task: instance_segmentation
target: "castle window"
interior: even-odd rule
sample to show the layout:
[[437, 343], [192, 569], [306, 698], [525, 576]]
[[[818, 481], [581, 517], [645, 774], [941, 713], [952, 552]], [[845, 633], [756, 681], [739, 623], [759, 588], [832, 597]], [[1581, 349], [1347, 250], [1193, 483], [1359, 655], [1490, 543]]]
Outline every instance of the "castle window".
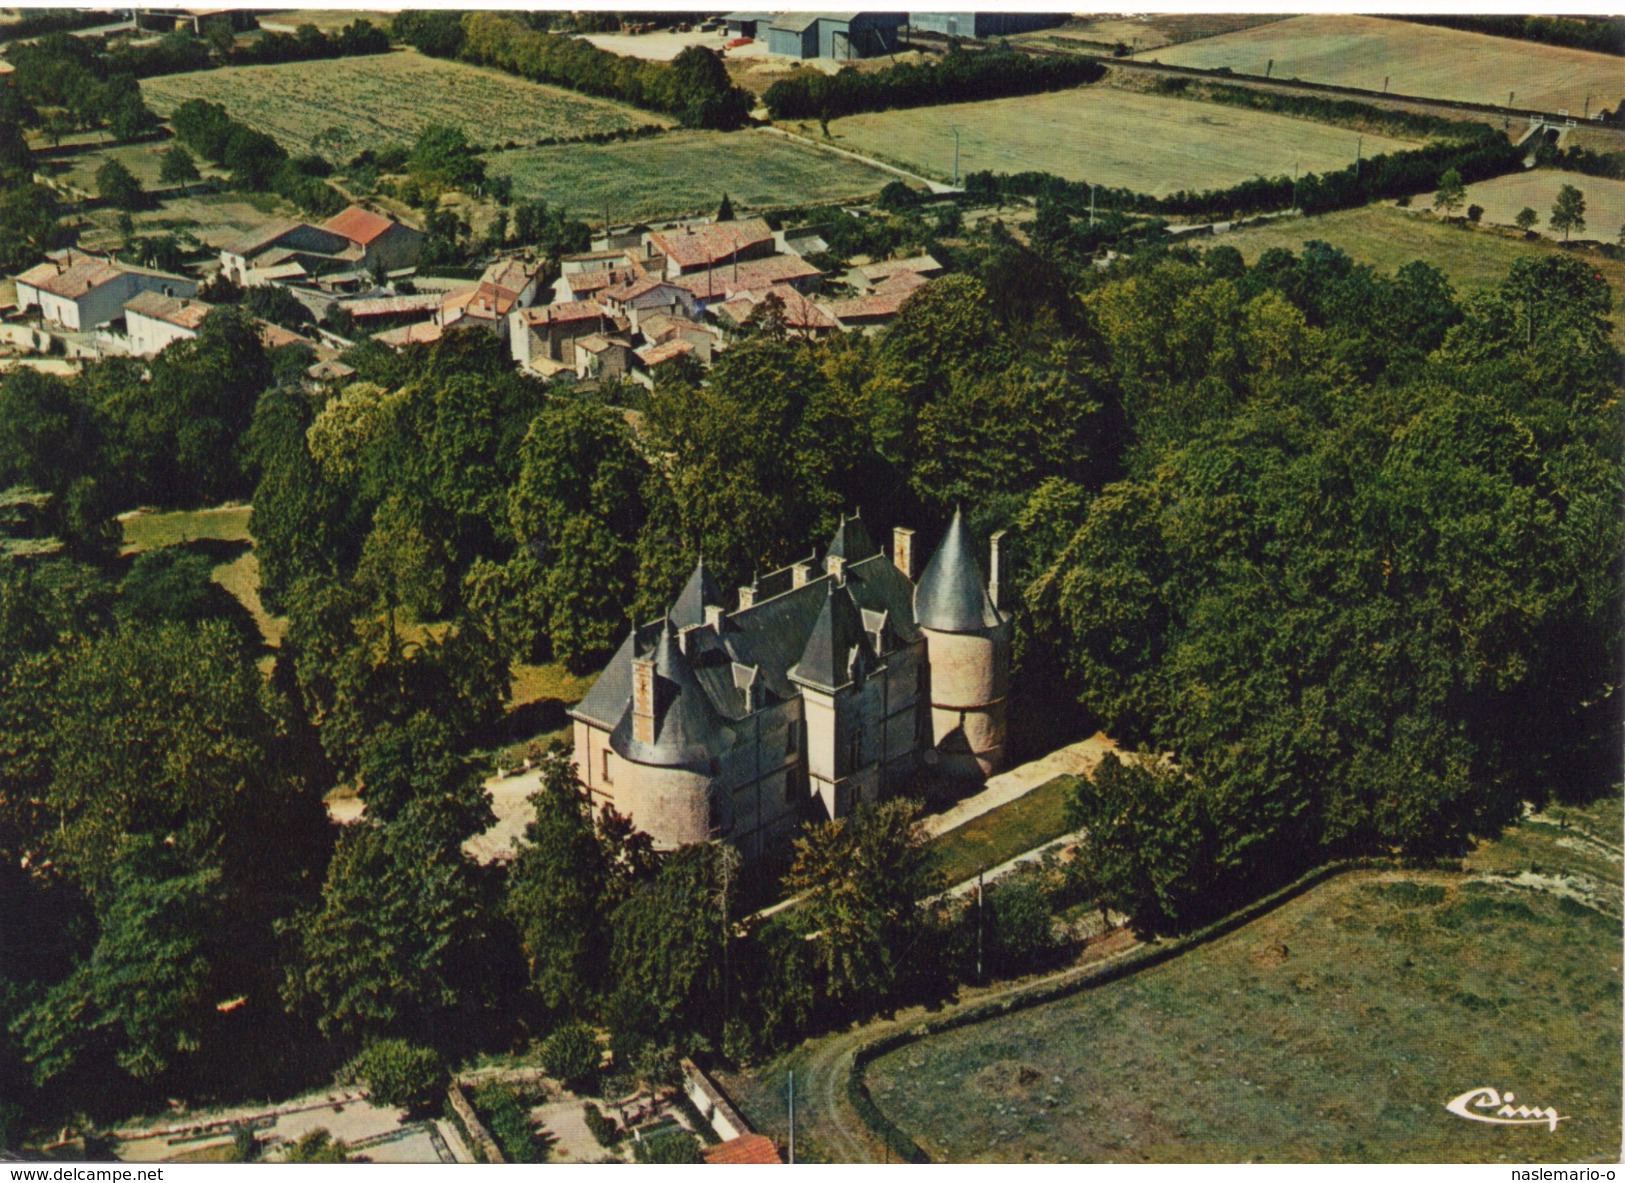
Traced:
[[801, 726], [800, 722], [792, 719], [788, 724], [786, 730], [786, 756], [792, 756], [798, 753], [799, 747], [799, 731]]
[[613, 781], [610, 772], [610, 768], [611, 750], [607, 748], [602, 751], [602, 780], [605, 785], [612, 785]]

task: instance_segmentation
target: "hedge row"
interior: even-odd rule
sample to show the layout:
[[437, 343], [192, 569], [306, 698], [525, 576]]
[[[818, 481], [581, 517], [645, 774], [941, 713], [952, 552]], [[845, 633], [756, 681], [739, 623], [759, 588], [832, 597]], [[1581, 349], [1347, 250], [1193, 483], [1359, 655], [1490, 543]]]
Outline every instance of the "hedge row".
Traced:
[[1478, 121], [1456, 120], [1404, 110], [1390, 109], [1352, 99], [1333, 99], [1310, 95], [1292, 94], [1220, 84], [1209, 84], [1187, 77], [1159, 77], [1153, 87], [1157, 92], [1167, 94], [1187, 94], [1195, 85], [1198, 89], [1192, 97], [1221, 104], [1332, 123], [1359, 123], [1396, 136], [1429, 137], [1459, 141], [1475, 140], [1484, 134], [1484, 124]]
[[1097, 81], [1106, 74], [1104, 65], [1086, 58], [1065, 56], [1038, 58], [1013, 51], [997, 49], [974, 53], [954, 50], [938, 62], [921, 64], [901, 63], [870, 74], [847, 68], [832, 76], [806, 69], [769, 87], [762, 99], [774, 119], [831, 119], [862, 112], [994, 99], [1065, 89]]
[[[1480, 138], [1468, 144], [1436, 144], [1409, 151], [1375, 156], [1338, 171], [1293, 178], [1254, 178], [1226, 188], [1196, 192], [1182, 191], [1161, 198], [1121, 188], [1095, 187], [1094, 196], [1098, 208], [1159, 215], [1228, 217], [1295, 208], [1309, 215], [1365, 205], [1376, 200], [1412, 196], [1434, 190], [1442, 173], [1455, 168], [1465, 184], [1487, 179], [1520, 169], [1525, 152], [1485, 127]], [[967, 176], [965, 188], [968, 195], [985, 200], [1002, 200], [1014, 197], [1042, 197], [1079, 213], [1088, 208], [1091, 187], [1084, 181], [1071, 182], [1047, 173], [995, 174], [983, 171]]]
[[1621, 56], [1625, 56], [1625, 21], [1615, 17], [1583, 18], [1553, 16], [1483, 15], [1416, 15], [1391, 18], [1404, 21]]

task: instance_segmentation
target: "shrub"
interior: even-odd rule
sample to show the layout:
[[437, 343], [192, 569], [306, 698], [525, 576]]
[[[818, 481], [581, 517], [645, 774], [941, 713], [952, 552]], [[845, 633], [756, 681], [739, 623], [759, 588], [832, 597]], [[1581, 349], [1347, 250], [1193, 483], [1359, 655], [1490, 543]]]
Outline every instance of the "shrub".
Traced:
[[602, 1112], [597, 1105], [586, 1101], [583, 1105], [583, 1116], [585, 1124], [597, 1142], [606, 1148], [614, 1146], [623, 1137], [623, 1132], [616, 1121]]
[[333, 1138], [327, 1129], [319, 1128], [309, 1132], [288, 1146], [283, 1153], [281, 1161], [288, 1163], [348, 1163], [348, 1146], [343, 1140]]
[[589, 1092], [596, 1078], [601, 1058], [598, 1041], [591, 1028], [578, 1021], [565, 1024], [554, 1031], [545, 1041], [542, 1048], [542, 1062], [547, 1072], [573, 1090]]
[[1485, 211], [1481, 205], [1475, 204], [1471, 204], [1467, 207], [1466, 216], [1468, 222], [1475, 225], [1479, 223]]
[[364, 1080], [368, 1083], [372, 1100], [378, 1104], [416, 1109], [428, 1106], [437, 1099], [449, 1084], [449, 1071], [442, 1057], [433, 1049], [411, 1044], [401, 1039], [384, 1039], [370, 1044], [345, 1067], [344, 1074], [351, 1079]]
[[642, 1140], [637, 1143], [634, 1149], [634, 1159], [641, 1164], [696, 1164], [702, 1162], [699, 1143], [694, 1135], [685, 1130], [679, 1130], [671, 1133]]
[[545, 1146], [537, 1136], [528, 1113], [511, 1088], [492, 1081], [475, 1090], [472, 1102], [481, 1119], [510, 1162], [529, 1163], [544, 1161], [546, 1154]]

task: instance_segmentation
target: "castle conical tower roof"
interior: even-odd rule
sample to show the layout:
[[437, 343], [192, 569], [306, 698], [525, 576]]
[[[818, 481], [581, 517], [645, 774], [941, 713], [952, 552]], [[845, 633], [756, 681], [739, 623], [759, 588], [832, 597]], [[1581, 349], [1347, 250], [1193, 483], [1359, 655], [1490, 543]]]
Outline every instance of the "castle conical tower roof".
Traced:
[[827, 594], [799, 660], [790, 672], [795, 680], [834, 690], [851, 682], [852, 662], [859, 653], [870, 654], [869, 644], [861, 616], [848, 591], [832, 578], [827, 580]]
[[929, 562], [916, 588], [914, 604], [916, 621], [923, 627], [944, 632], [973, 632], [999, 625], [1003, 621], [987, 593], [985, 580], [975, 553], [975, 543], [958, 507], [946, 535]]
[[704, 608], [708, 605], [720, 607], [724, 603], [721, 590], [702, 559], [698, 563], [672, 607], [670, 618], [679, 630], [705, 624]]
[[849, 518], [843, 517], [826, 551], [827, 556], [841, 558], [850, 564], [872, 557], [880, 552], [859, 515]]
[[611, 737], [612, 748], [628, 760], [649, 766], [682, 768], [709, 773], [715, 756], [723, 745], [725, 722], [715, 714], [680, 645], [669, 616], [664, 622], [651, 655], [655, 664], [655, 742], [647, 744], [638, 740], [633, 726], [631, 701]]

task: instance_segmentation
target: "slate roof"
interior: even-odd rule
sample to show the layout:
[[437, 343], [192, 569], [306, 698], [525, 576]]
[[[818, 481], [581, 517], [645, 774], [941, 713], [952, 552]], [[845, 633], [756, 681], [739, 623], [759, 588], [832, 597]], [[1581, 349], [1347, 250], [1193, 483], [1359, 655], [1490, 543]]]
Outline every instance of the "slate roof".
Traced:
[[704, 607], [708, 605], [723, 606], [724, 601], [720, 588], [702, 560], [697, 565], [672, 607], [669, 616], [679, 629], [705, 623]]
[[919, 582], [914, 599], [914, 616], [920, 625], [937, 631], [952, 632], [972, 632], [999, 625], [1003, 620], [987, 595], [985, 580], [975, 553], [975, 544], [958, 508], [946, 535], [929, 562]]
[[788, 672], [794, 680], [832, 691], [848, 684], [859, 664], [873, 661], [874, 653], [867, 636], [862, 615], [844, 586], [833, 578], [824, 578], [825, 598], [797, 664]]
[[[762, 576], [755, 584], [758, 598], [752, 606], [723, 614], [718, 624], [704, 624], [705, 605], [726, 606], [726, 599], [703, 563], [697, 565], [668, 616], [631, 630], [591, 690], [569, 714], [611, 733], [612, 746], [625, 757], [643, 763], [700, 769], [732, 742], [728, 726], [766, 705], [796, 697], [805, 683], [833, 690], [850, 682], [854, 660], [867, 661], [922, 638], [914, 616], [914, 586], [878, 548], [859, 517], [843, 519], [830, 544], [846, 561], [841, 579], [823, 574], [795, 588], [789, 568]], [[660, 674], [656, 744], [638, 746], [631, 739], [632, 658], [653, 654]], [[678, 632], [685, 634], [686, 653], [676, 644]]]
[[611, 745], [622, 757], [645, 766], [678, 767], [710, 775], [715, 757], [728, 746], [729, 737], [723, 735], [724, 719], [716, 712], [679, 645], [672, 623], [665, 619], [651, 653], [655, 666], [655, 736], [653, 742], [642, 742], [635, 734], [630, 689], [625, 709], [611, 735]]

